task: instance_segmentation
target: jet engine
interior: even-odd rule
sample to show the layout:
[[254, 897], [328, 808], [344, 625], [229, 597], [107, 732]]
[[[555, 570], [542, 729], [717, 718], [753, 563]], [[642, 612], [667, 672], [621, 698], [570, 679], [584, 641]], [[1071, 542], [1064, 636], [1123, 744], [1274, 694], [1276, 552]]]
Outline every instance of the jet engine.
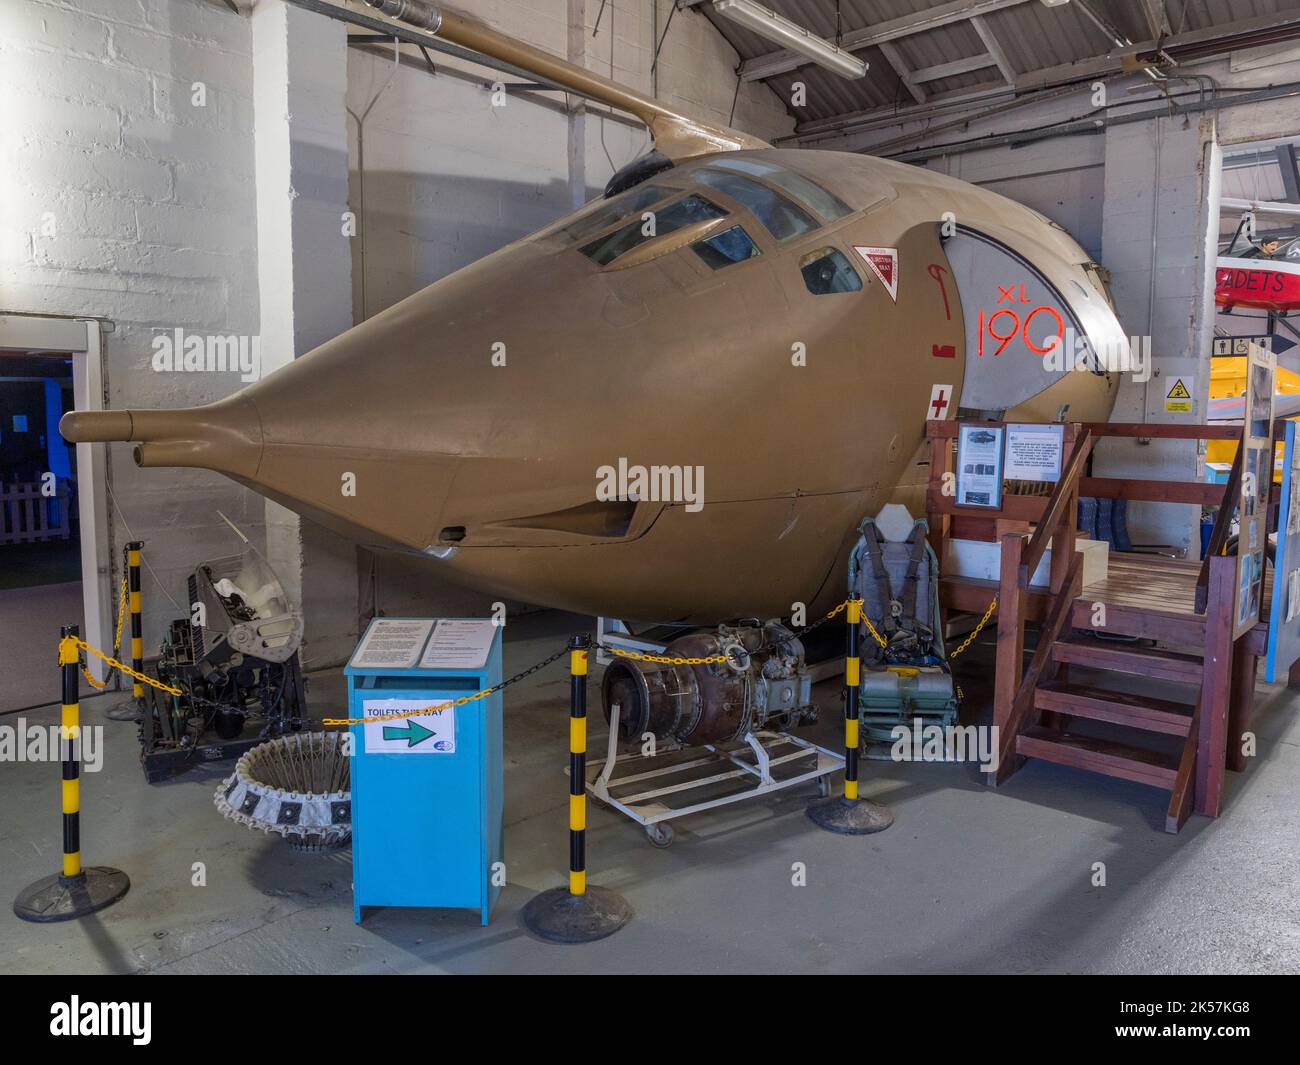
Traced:
[[775, 620], [762, 624], [727, 626], [682, 636], [669, 643], [660, 657], [679, 659], [706, 659], [725, 655], [725, 661], [662, 663], [617, 657], [606, 669], [601, 687], [606, 721], [611, 721], [611, 707], [619, 707], [619, 737], [624, 742], [637, 742], [648, 732], [658, 740], [694, 746], [737, 740], [758, 729], [784, 730], [816, 720], [817, 708], [810, 702], [811, 678], [807, 669], [803, 644], [782, 624]]

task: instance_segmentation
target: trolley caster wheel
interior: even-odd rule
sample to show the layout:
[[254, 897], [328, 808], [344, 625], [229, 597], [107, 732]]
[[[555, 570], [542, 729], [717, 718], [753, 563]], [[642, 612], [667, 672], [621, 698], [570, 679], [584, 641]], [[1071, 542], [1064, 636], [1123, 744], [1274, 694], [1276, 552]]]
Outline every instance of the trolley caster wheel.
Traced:
[[674, 839], [674, 832], [670, 824], [663, 822], [646, 825], [645, 832], [652, 845], [661, 849], [665, 849], [671, 845]]
[[819, 796], [822, 798], [829, 798], [831, 793], [831, 786], [829, 776], [823, 776], [818, 778], [817, 783]]

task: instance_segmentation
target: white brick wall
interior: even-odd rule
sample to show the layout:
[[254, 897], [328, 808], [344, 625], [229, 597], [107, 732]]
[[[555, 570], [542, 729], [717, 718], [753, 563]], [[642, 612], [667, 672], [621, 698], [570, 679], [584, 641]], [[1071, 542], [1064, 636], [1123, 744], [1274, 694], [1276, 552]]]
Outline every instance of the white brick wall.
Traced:
[[[0, 149], [10, 162], [0, 179], [0, 305], [19, 311], [103, 315], [115, 323], [104, 352], [110, 406], [187, 406], [221, 398], [239, 387], [236, 375], [154, 374], [149, 363], [154, 332], [179, 326], [201, 333], [254, 333], [258, 329], [250, 99], [249, 21], [204, 0], [6, 0], [0, 7]], [[111, 483], [117, 502], [171, 596], [183, 601], [184, 578], [196, 561], [232, 551], [234, 544], [215, 518], [218, 508], [256, 533], [262, 517], [261, 501], [219, 475], [198, 471], [136, 470], [125, 444], [110, 448]], [[146, 647], [154, 648], [175, 608], [146, 576]], [[191, 84], [207, 82], [207, 107], [191, 107]], [[115, 514], [112, 520], [115, 553], [129, 536]], [[54, 218], [54, 236], [42, 234], [45, 214]]]

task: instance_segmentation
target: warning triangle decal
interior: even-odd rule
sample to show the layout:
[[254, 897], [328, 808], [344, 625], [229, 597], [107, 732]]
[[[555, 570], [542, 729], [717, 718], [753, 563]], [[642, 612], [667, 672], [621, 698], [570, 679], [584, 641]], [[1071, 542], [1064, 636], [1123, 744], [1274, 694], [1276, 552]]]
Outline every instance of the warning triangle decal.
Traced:
[[893, 301], [896, 302], [898, 281], [898, 253], [896, 248], [869, 247], [854, 245], [855, 249], [882, 283]]
[[1175, 379], [1174, 383], [1167, 395], [1167, 398], [1174, 399], [1190, 399], [1191, 397], [1189, 392], [1181, 379]]

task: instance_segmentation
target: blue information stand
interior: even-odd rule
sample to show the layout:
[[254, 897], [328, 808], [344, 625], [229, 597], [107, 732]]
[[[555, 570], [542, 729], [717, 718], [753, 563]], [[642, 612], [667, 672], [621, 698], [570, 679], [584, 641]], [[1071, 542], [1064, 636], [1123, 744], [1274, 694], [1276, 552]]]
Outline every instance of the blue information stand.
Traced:
[[[501, 888], [503, 789], [502, 695], [498, 694], [431, 714], [351, 726], [354, 745], [351, 769], [354, 915], [359, 924], [364, 906], [478, 908], [484, 926]], [[350, 718], [371, 718], [453, 700], [501, 682], [501, 628], [483, 619], [438, 619], [383, 618], [372, 621], [345, 670]]]

